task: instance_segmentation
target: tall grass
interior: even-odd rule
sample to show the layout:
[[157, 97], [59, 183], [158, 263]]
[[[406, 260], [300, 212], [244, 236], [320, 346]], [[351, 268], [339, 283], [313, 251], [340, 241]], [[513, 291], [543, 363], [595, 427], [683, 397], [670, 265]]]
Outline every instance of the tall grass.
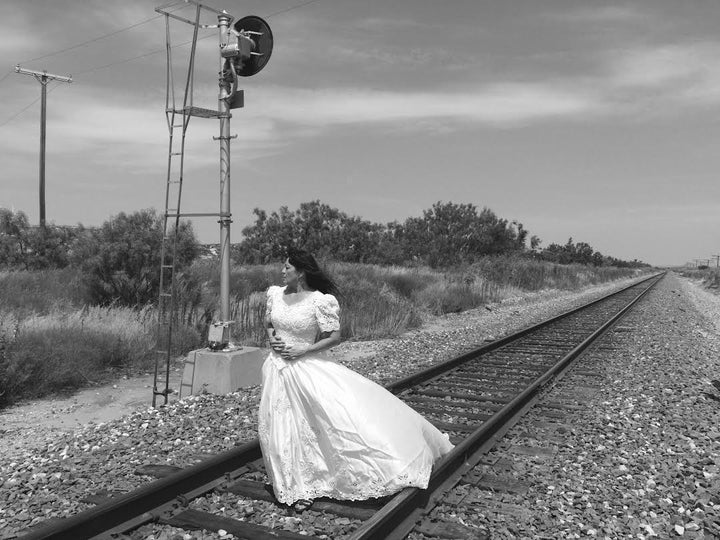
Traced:
[[485, 279], [501, 287], [508, 287], [526, 291], [538, 291], [544, 289], [573, 290], [596, 284], [638, 275], [638, 269], [627, 268], [586, 266], [578, 264], [562, 265], [544, 261], [515, 256], [497, 256], [486, 258], [472, 265], [470, 273], [481, 276]]
[[711, 271], [704, 281], [707, 288], [716, 289], [720, 288], [720, 272], [717, 268], [713, 271]]
[[[151, 305], [134, 308], [87, 306], [82, 278], [69, 269], [56, 271], [0, 273], [0, 408], [23, 398], [33, 398], [100, 382], [111, 373], [136, 373], [151, 369], [156, 359], [157, 312]], [[366, 264], [329, 263], [326, 268], [336, 280], [342, 293], [339, 299], [342, 308], [341, 333], [345, 339], [366, 339], [396, 335], [420, 326], [427, 317], [471, 309], [526, 291], [545, 289], [577, 289], [598, 283], [637, 275], [637, 270], [558, 265], [551, 263], [511, 257], [490, 257], [473, 265], [442, 272], [426, 268], [384, 267]], [[209, 323], [219, 320], [219, 267], [216, 261], [203, 260], [196, 263], [179, 279], [174, 317], [173, 354], [179, 356], [206, 343]], [[265, 290], [272, 284], [280, 284], [280, 263], [273, 265], [238, 266], [232, 269], [230, 278], [232, 333], [234, 341], [243, 345], [264, 346], [266, 338], [264, 325], [266, 306]]]
[[147, 308], [139, 310], [115, 307], [92, 307], [71, 311], [54, 310], [43, 314], [36, 314], [21, 318], [14, 314], [0, 311], [0, 340], [2, 344], [0, 368], [1, 386], [0, 405], [10, 403], [21, 397], [26, 398], [38, 397], [103, 381], [109, 370], [131, 373], [148, 367], [153, 346], [153, 335], [147, 331], [147, 323], [153, 310]]
[[66, 268], [61, 270], [21, 271], [12, 272], [6, 271], [0, 271], [0, 309], [13, 313], [21, 317], [35, 313], [44, 313], [81, 307], [87, 303], [88, 295], [84, 284], [77, 270]]
[[241, 343], [252, 346], [263, 346], [267, 338], [267, 334], [265, 328], [266, 304], [266, 296], [264, 292], [258, 291], [251, 291], [246, 297], [239, 294], [234, 295], [231, 304], [231, 320], [235, 322], [235, 326], [232, 328], [235, 341]]
[[701, 281], [705, 287], [715, 290], [720, 288], [720, 268], [716, 267], [711, 267], [707, 268], [679, 268], [675, 270], [685, 277]]

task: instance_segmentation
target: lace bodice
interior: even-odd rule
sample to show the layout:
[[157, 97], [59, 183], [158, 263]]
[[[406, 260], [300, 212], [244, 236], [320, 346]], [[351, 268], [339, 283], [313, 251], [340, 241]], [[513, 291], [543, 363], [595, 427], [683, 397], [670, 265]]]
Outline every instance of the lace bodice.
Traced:
[[318, 291], [284, 294], [285, 287], [271, 286], [267, 292], [267, 312], [278, 336], [288, 344], [301, 344], [310, 345], [315, 343], [318, 333], [336, 330], [340, 330], [339, 315], [339, 305], [336, 298], [330, 294], [324, 294]]

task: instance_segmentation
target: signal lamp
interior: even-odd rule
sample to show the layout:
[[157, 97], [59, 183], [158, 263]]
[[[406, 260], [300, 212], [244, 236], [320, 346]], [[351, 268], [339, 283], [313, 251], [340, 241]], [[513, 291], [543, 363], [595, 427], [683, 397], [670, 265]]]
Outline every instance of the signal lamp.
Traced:
[[273, 44], [273, 36], [269, 26], [264, 20], [256, 16], [247, 16], [238, 20], [230, 31], [237, 37], [237, 42], [228, 45], [221, 50], [221, 55], [233, 63], [234, 71], [237, 75], [245, 77], [254, 75], [264, 68], [271, 56]]

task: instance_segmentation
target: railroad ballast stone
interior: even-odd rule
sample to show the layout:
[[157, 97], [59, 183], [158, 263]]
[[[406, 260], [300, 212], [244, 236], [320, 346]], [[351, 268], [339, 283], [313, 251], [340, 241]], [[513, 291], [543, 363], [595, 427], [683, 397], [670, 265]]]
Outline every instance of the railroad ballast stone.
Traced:
[[[718, 352], [720, 341], [720, 298], [702, 290], [698, 285], [670, 274], [582, 362], [541, 399], [541, 406], [523, 419], [508, 433], [509, 439], [489, 455], [486, 463], [472, 472], [478, 480], [502, 458], [511, 461], [504, 468], [509, 479], [525, 479], [531, 483], [526, 493], [486, 490], [472, 478], [452, 490], [452, 503], [440, 504], [429, 516], [437, 522], [460, 522], [476, 531], [477, 537], [498, 540], [520, 538], [669, 538], [720, 539], [720, 385]], [[573, 384], [582, 379], [594, 381], [586, 400], [574, 394], [580, 407], [568, 408], [553, 432], [542, 405], [572, 394]], [[550, 461], [510, 454], [508, 450], [512, 440], [538, 445], [543, 441], [556, 449]], [[413, 540], [429, 538], [417, 531], [409, 537]]]

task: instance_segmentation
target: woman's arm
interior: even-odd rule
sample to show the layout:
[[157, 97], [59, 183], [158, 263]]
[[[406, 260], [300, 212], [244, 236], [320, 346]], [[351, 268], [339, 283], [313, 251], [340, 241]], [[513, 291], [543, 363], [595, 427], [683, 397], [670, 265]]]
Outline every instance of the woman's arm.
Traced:
[[281, 352], [285, 345], [284, 341], [276, 335], [276, 332], [272, 323], [268, 320], [266, 320], [266, 330], [268, 335], [269, 343], [270, 347], [277, 352]]
[[271, 319], [273, 300], [279, 288], [275, 286], [270, 286], [267, 291], [266, 300], [265, 326], [269, 341], [269, 345], [274, 351], [279, 352], [284, 348], [284, 341], [278, 337]]
[[334, 331], [322, 332], [319, 336], [318, 340], [313, 344], [307, 347], [301, 345], [287, 346], [281, 351], [281, 356], [287, 360], [293, 360], [299, 358], [307, 353], [320, 351], [336, 345], [341, 342], [340, 330], [336, 330]]

